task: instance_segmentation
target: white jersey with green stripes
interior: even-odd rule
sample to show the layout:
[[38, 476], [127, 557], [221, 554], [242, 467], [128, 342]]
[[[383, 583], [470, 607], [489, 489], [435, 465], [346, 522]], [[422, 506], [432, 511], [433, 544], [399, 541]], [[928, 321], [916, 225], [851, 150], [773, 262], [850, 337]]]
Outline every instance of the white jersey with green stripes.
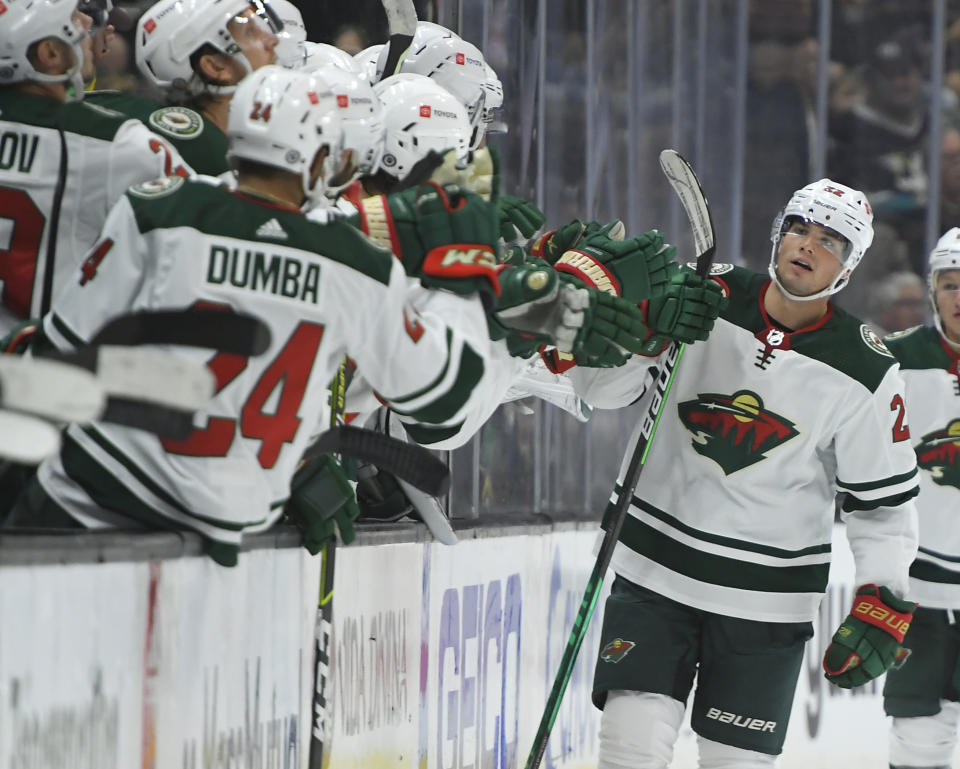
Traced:
[[910, 569], [910, 598], [929, 608], [960, 610], [960, 443], [960, 356], [946, 345], [938, 331], [933, 327], [920, 326], [889, 336], [885, 341], [898, 359], [906, 385], [906, 400], [910, 420], [911, 440], [920, 470], [920, 493], [916, 502], [919, 516], [919, 548], [917, 557]]
[[[766, 277], [729, 265], [716, 265], [712, 273], [731, 299], [706, 342], [688, 346], [682, 356], [611, 564], [619, 575], [685, 604], [720, 614], [760, 621], [799, 622], [812, 620], [827, 585], [836, 494], [846, 492], [843, 513], [857, 566], [857, 583], [885, 584], [902, 595], [907, 589], [907, 569], [916, 551], [916, 513], [913, 500], [918, 488], [917, 469], [906, 421], [902, 381], [894, 358], [866, 325], [835, 307], [812, 327], [788, 332], [771, 322], [763, 308], [763, 297], [770, 284]], [[634, 358], [624, 369], [569, 372], [583, 398], [597, 407], [623, 407], [643, 394], [651, 359]], [[620, 471], [621, 481], [639, 434], [636, 430]], [[648, 395], [630, 409], [641, 415]]]
[[407, 279], [398, 260], [343, 221], [317, 225], [296, 211], [226, 189], [209, 177], [192, 180], [174, 178], [130, 189], [111, 212], [100, 239], [43, 322], [43, 335], [58, 348], [69, 349], [89, 339], [109, 318], [129, 311], [184, 308], [199, 304], [252, 314], [269, 324], [273, 342], [265, 354], [249, 358], [179, 347], [180, 354], [206, 361], [217, 377], [217, 391], [209, 408], [195, 419], [195, 433], [181, 441], [161, 440], [142, 431], [105, 424], [68, 428], [61, 454], [40, 466], [39, 480], [50, 496], [86, 526], [111, 524], [114, 510], [154, 526], [164, 521], [193, 529], [226, 545], [239, 543], [242, 532], [265, 528], [275, 521], [289, 492], [289, 481], [316, 425], [328, 423], [328, 385], [345, 354], [355, 361], [382, 400], [420, 422], [438, 427], [460, 424], [465, 401], [483, 375], [489, 337], [481, 301], [457, 297], [458, 314], [447, 319], [450, 301], [443, 291], [409, 302]]

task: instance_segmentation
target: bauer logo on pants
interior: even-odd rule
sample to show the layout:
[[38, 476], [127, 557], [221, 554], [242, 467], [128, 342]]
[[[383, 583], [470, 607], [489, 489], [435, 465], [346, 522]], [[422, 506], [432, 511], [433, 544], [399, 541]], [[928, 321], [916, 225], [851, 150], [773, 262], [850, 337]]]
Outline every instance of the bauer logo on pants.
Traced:
[[635, 647], [635, 643], [631, 641], [627, 641], [620, 638], [616, 638], [601, 649], [600, 658], [605, 662], [615, 663], [619, 662]]

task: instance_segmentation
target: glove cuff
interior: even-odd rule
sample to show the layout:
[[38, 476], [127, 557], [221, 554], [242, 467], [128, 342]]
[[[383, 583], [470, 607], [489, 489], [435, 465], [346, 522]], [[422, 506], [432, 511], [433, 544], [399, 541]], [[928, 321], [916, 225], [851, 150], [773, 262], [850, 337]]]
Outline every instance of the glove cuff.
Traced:
[[909, 629], [916, 604], [895, 599], [901, 610], [887, 604], [881, 597], [881, 593], [885, 592], [888, 598], [894, 598], [888, 589], [869, 584], [859, 587], [850, 615], [863, 622], [875, 626], [894, 637], [899, 643], [903, 642], [905, 634]]
[[482, 244], [452, 244], [437, 247], [428, 252], [423, 262], [422, 271], [424, 275], [445, 280], [481, 279], [477, 288], [483, 285], [483, 280], [487, 280], [495, 296], [500, 296], [501, 288], [498, 275], [507, 266], [498, 264], [496, 256], [489, 246]]
[[562, 353], [555, 349], [548, 349], [544, 345], [539, 351], [542, 359], [547, 369], [555, 374], [560, 374], [565, 372], [576, 366], [577, 362], [575, 356], [568, 353]]
[[556, 263], [554, 267], [557, 271], [572, 275], [588, 286], [615, 296], [621, 296], [620, 285], [615, 276], [602, 263], [583, 251], [572, 249], [565, 252]]
[[531, 255], [538, 258], [545, 259], [545, 245], [548, 241], [556, 232], [556, 230], [550, 230], [537, 238], [531, 245], [529, 251]]
[[359, 209], [361, 230], [379, 245], [390, 250], [397, 255], [401, 254], [400, 246], [387, 198], [382, 195], [361, 199]]

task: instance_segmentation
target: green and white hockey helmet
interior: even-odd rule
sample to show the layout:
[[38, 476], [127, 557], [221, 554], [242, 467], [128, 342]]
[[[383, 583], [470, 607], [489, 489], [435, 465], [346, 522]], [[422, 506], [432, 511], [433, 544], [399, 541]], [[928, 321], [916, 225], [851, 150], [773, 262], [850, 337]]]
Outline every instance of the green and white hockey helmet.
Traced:
[[328, 179], [341, 167], [343, 159], [343, 133], [334, 94], [324, 81], [307, 73], [268, 64], [248, 76], [240, 83], [230, 103], [227, 132], [228, 146], [227, 159], [234, 166], [236, 159], [243, 159], [300, 175], [308, 207], [320, 201], [325, 193], [323, 180], [311, 181], [311, 167], [318, 152], [325, 147], [329, 150], [323, 168], [323, 179]]
[[[353, 70], [346, 70], [334, 64], [327, 64], [317, 68], [304, 70], [326, 83], [334, 95], [343, 133], [345, 151], [353, 151], [356, 164], [356, 175], [363, 176], [373, 175], [379, 167], [384, 145], [384, 123], [383, 108], [372, 86], [362, 77]], [[351, 180], [347, 180], [337, 187], [326, 186], [328, 195], [333, 196]]]
[[359, 75], [369, 83], [371, 79], [360, 68], [353, 56], [341, 49], [329, 44], [306, 41], [303, 45], [304, 57], [300, 68], [313, 71], [326, 65], [332, 65]]
[[[786, 205], [774, 220], [771, 233], [772, 247], [769, 272], [771, 278], [785, 295], [794, 300], [801, 301], [813, 300], [834, 294], [843, 288], [873, 240], [873, 212], [864, 193], [829, 179], [822, 179], [805, 186], [794, 193]], [[837, 257], [842, 264], [842, 268], [835, 280], [821, 291], [809, 296], [797, 296], [790, 293], [780, 282], [776, 274], [776, 265], [781, 239], [797, 219], [833, 230], [845, 240], [843, 253]]]
[[[269, 4], [282, 24], [282, 28], [276, 33], [278, 40], [275, 50], [277, 58], [277, 64], [289, 68], [294, 68], [302, 66], [306, 55], [304, 44], [307, 38], [307, 31], [300, 10], [289, 0], [270, 0]], [[270, 19], [261, 16], [269, 25]]]
[[[485, 134], [485, 123], [488, 74], [485, 59], [478, 48], [445, 28], [435, 24], [419, 23], [411, 44], [399, 67], [398, 72], [425, 75], [441, 85], [458, 99], [465, 106], [472, 131], [470, 149], [478, 149]], [[381, 52], [377, 70], [382, 71], [386, 54], [385, 50]]]
[[[238, 61], [248, 73], [253, 70], [231, 31], [230, 24], [233, 20], [264, 24], [271, 33], [277, 34], [283, 30], [283, 24], [269, 0], [160, 0], [142, 14], [138, 22], [135, 38], [135, 58], [139, 71], [156, 87], [169, 92], [179, 92], [189, 96], [207, 93], [226, 95], [235, 92], [236, 85], [217, 85], [206, 82], [194, 68], [193, 55], [207, 46]], [[250, 18], [242, 16], [249, 8], [255, 12]]]
[[362, 75], [372, 84], [378, 82], [379, 78], [377, 71], [377, 65], [381, 51], [385, 48], [385, 44], [376, 44], [368, 47], [359, 52], [352, 57], [354, 65], [358, 72]]
[[418, 161], [426, 157], [431, 150], [442, 153], [452, 149], [459, 163], [466, 163], [469, 154], [472, 129], [463, 104], [439, 84], [423, 75], [402, 74], [391, 76], [372, 87], [383, 105], [384, 132], [384, 148], [380, 166], [381, 170], [398, 179], [404, 178]]
[[[75, 16], [78, 6], [77, 0], [3, 0], [4, 11], [0, 16], [0, 84], [11, 84], [27, 81], [50, 82], [65, 82], [73, 86], [75, 96], [79, 99], [84, 89], [83, 75], [84, 57], [82, 42], [89, 34]], [[74, 59], [73, 65], [63, 74], [47, 74], [36, 71], [27, 53], [34, 44], [48, 38], [56, 38], [69, 47]]]

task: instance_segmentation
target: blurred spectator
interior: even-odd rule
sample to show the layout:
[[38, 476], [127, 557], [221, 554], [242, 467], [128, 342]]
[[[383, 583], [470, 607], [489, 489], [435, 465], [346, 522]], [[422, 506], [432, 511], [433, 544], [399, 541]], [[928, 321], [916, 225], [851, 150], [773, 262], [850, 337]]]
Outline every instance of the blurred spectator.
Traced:
[[863, 190], [871, 201], [877, 221], [885, 221], [894, 226], [911, 254], [923, 252], [925, 229], [925, 208], [928, 182], [924, 160], [925, 146], [928, 124], [918, 51], [918, 42], [913, 34], [903, 34], [879, 44], [874, 48], [863, 71], [865, 99], [847, 112], [831, 115], [830, 132], [833, 143], [828, 162], [828, 174], [838, 181]]
[[877, 284], [874, 284], [873, 309], [868, 318], [867, 322], [879, 336], [924, 324], [929, 306], [926, 295], [926, 287], [922, 278], [912, 271], [901, 271], [890, 274]]
[[348, 23], [341, 26], [338, 30], [333, 41], [333, 45], [347, 52], [352, 56], [363, 50], [369, 45], [368, 38], [363, 28], [355, 24]]
[[960, 226], [960, 128], [949, 126], [944, 128], [941, 143], [940, 204], [940, 219], [938, 231], [945, 231], [951, 227]]
[[96, 57], [96, 72], [95, 87], [100, 90], [134, 91], [137, 85], [137, 77], [133, 74], [134, 68], [131, 55], [131, 47], [126, 38], [119, 35], [113, 35], [106, 50]]

